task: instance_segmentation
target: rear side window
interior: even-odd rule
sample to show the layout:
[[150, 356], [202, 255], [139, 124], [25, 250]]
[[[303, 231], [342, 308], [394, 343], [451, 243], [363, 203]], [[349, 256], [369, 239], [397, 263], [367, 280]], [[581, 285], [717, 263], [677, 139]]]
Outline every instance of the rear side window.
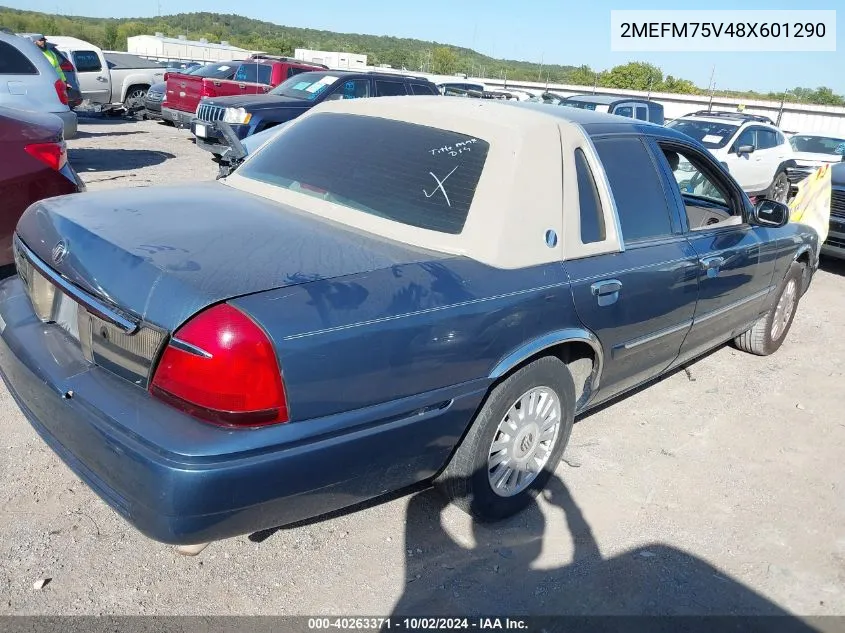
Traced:
[[593, 175], [584, 152], [578, 147], [575, 151], [575, 163], [580, 207], [581, 241], [586, 244], [603, 241], [606, 237], [603, 213], [598, 191]]
[[456, 235], [462, 231], [486, 160], [489, 144], [484, 140], [437, 128], [373, 117], [328, 113], [320, 113], [308, 117], [291, 126], [238, 170], [242, 176], [321, 198], [358, 211], [411, 226]]
[[656, 168], [649, 153], [640, 138], [629, 138], [601, 139], [596, 141], [595, 146], [602, 162], [615, 200], [621, 226], [622, 233], [625, 243], [670, 235], [672, 231], [669, 208], [664, 190]]
[[95, 51], [74, 51], [72, 54], [75, 67], [79, 73], [90, 72], [98, 72], [102, 71], [102, 65], [99, 57]]
[[253, 83], [257, 82], [257, 64], [242, 64], [236, 73], [234, 79], [240, 82], [249, 82]]
[[440, 95], [435, 86], [417, 83], [412, 83], [410, 84], [413, 95]]
[[388, 96], [397, 96], [406, 95], [406, 91], [404, 83], [400, 82], [381, 80], [376, 80], [375, 84], [377, 97]]
[[9, 44], [4, 42], [0, 42], [0, 75], [37, 75], [38, 71], [32, 62], [22, 53], [14, 47]]
[[257, 67], [257, 81], [258, 83], [270, 85], [272, 82], [272, 65], [260, 64]]

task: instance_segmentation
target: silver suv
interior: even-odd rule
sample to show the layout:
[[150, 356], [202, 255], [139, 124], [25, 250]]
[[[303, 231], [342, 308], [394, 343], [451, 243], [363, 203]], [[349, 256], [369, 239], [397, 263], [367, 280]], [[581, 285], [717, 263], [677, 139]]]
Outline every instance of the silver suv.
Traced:
[[77, 131], [77, 115], [68, 107], [68, 97], [66, 85], [60, 80], [56, 71], [41, 51], [31, 40], [0, 31], [0, 106], [57, 115], [63, 121], [65, 139], [73, 138]]

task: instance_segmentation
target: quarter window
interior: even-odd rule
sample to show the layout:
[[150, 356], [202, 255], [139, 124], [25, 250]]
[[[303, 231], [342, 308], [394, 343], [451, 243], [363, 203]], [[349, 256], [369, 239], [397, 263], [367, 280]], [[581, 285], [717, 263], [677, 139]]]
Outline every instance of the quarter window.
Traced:
[[428, 85], [423, 84], [411, 83], [411, 88], [414, 95], [438, 95], [439, 93], [434, 86]]
[[102, 71], [102, 65], [99, 57], [95, 51], [75, 51], [72, 53], [74, 60], [74, 64], [78, 73], [91, 72], [98, 72]]
[[38, 71], [25, 55], [12, 46], [4, 42], [0, 42], [0, 75], [6, 74], [11, 75], [37, 75]]
[[582, 243], [593, 243], [602, 241], [606, 238], [604, 220], [602, 207], [597, 187], [591, 170], [584, 152], [578, 147], [575, 151], [575, 164], [577, 179], [580, 212], [581, 238]]
[[625, 138], [603, 139], [596, 141], [595, 146], [602, 162], [616, 203], [624, 242], [628, 243], [670, 235], [672, 230], [669, 208], [665, 192], [650, 154], [640, 138]]

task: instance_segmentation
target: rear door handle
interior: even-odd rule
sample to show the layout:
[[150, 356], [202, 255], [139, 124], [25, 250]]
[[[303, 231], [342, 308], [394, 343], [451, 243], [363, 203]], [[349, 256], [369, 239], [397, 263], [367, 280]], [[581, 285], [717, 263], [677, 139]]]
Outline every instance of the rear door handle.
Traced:
[[721, 265], [725, 262], [724, 258], [720, 256], [701, 258], [700, 263], [702, 268], [706, 273], [708, 277], [715, 277], [719, 274]]
[[623, 284], [618, 280], [612, 279], [598, 282], [591, 284], [591, 290], [592, 294], [597, 297], [597, 302], [600, 307], [611, 305], [617, 301]]

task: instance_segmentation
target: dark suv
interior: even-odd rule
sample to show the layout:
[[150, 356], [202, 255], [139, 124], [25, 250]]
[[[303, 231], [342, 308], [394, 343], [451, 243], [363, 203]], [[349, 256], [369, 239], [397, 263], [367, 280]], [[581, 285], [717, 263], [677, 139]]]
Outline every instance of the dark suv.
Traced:
[[427, 79], [411, 76], [374, 72], [336, 71], [327, 70], [300, 73], [290, 78], [266, 94], [235, 96], [203, 99], [199, 105], [191, 126], [197, 145], [218, 157], [226, 151], [228, 146], [213, 124], [219, 121], [228, 122], [239, 139], [244, 139], [253, 134], [294, 119], [318, 103], [329, 100], [408, 95], [440, 95], [437, 87]]

